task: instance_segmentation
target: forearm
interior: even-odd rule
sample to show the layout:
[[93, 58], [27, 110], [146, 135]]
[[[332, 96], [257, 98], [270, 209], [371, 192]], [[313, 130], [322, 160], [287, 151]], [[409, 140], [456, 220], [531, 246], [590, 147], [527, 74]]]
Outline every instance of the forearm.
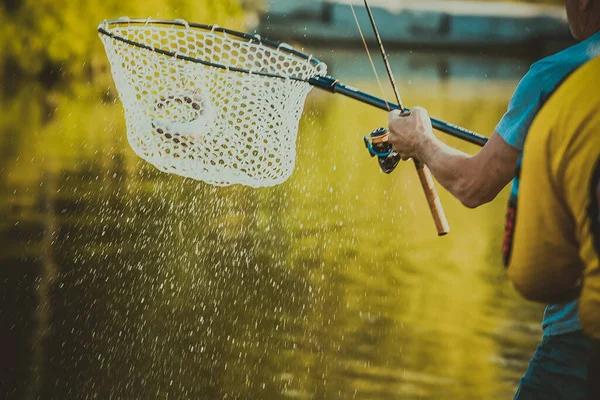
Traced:
[[462, 202], [467, 207], [474, 208], [486, 203], [494, 199], [501, 188], [496, 188], [500, 185], [491, 185], [485, 181], [487, 177], [486, 171], [479, 168], [477, 161], [475, 157], [453, 148], [434, 137], [427, 140], [420, 148], [418, 157], [423, 163], [427, 165], [439, 183], [454, 196]]
[[436, 138], [434, 138], [425, 142], [418, 154], [420, 161], [427, 165], [439, 183], [458, 199], [463, 201], [466, 183], [465, 182], [470, 180], [468, 176], [470, 156], [445, 144]]
[[447, 190], [461, 201], [467, 207], [474, 208], [493, 200], [502, 189], [514, 178], [516, 165], [520, 155], [520, 151], [506, 142], [498, 133], [494, 132], [486, 144], [480, 152], [473, 156], [468, 155], [441, 142], [434, 134], [430, 119], [426, 111], [419, 107], [414, 107], [409, 114], [402, 114], [397, 111], [389, 113], [390, 140], [394, 149], [403, 159], [416, 158], [429, 167], [434, 176]]

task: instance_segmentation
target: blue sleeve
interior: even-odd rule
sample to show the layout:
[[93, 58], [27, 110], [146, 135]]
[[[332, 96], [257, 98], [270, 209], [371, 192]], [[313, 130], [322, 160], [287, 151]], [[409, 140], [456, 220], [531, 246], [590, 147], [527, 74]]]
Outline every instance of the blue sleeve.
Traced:
[[540, 79], [534, 71], [530, 70], [522, 79], [519, 83], [509, 103], [508, 109], [496, 127], [496, 131], [504, 140], [508, 144], [522, 151], [529, 128], [542, 105], [543, 87]]

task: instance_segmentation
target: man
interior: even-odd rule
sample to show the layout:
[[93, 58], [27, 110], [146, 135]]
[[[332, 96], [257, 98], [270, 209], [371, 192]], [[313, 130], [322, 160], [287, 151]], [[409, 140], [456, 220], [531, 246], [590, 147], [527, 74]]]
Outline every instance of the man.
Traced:
[[515, 219], [508, 222], [509, 245], [504, 249], [510, 253], [506, 258], [509, 276], [517, 290], [529, 300], [551, 303], [576, 298], [581, 292], [579, 312], [584, 331], [594, 342], [590, 357], [588, 399], [600, 400], [600, 56], [584, 66], [565, 81], [542, 108], [529, 131], [523, 154]]
[[[513, 179], [525, 138], [532, 122], [540, 108], [563, 79], [578, 67], [600, 52], [600, 0], [566, 0], [567, 15], [573, 35], [582, 42], [564, 51], [535, 63], [519, 84], [510, 102], [507, 112], [499, 123], [486, 146], [476, 155], [470, 156], [446, 145], [437, 139], [433, 133], [427, 112], [419, 108], [413, 109], [409, 117], [401, 116], [397, 111], [390, 114], [390, 139], [396, 151], [405, 159], [414, 157], [426, 164], [439, 182], [465, 205], [474, 208], [494, 199], [507, 183]], [[542, 325], [544, 332], [542, 342], [538, 348], [521, 383], [515, 399], [519, 400], [541, 398], [574, 400], [585, 397], [586, 367], [591, 342], [582, 332], [578, 316], [578, 302], [571, 302], [551, 305], [547, 307]], [[518, 193], [518, 183], [513, 184], [513, 194]]]

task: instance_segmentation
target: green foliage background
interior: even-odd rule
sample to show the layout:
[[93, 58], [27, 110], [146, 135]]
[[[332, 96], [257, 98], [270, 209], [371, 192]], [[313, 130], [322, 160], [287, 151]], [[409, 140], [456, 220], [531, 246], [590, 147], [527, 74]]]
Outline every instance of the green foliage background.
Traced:
[[164, 18], [184, 18], [193, 22], [216, 23], [228, 26], [239, 27], [242, 22], [242, 6], [239, 0], [112, 0], [0, 0], [0, 72], [29, 76], [37, 76], [48, 73], [62, 76], [79, 75], [92, 72], [96, 68], [106, 63], [101, 44], [97, 37], [96, 28], [101, 21], [122, 16]]

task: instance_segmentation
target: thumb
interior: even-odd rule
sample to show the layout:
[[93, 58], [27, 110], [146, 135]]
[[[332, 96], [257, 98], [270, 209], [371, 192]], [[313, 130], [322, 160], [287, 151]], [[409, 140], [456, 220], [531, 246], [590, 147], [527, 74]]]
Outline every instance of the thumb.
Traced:
[[418, 106], [414, 106], [411, 111], [414, 112], [414, 113], [417, 118], [428, 117], [428, 113], [426, 109], [422, 107]]
[[402, 116], [402, 113], [398, 110], [394, 110], [388, 113], [388, 122], [391, 123], [396, 119]]

